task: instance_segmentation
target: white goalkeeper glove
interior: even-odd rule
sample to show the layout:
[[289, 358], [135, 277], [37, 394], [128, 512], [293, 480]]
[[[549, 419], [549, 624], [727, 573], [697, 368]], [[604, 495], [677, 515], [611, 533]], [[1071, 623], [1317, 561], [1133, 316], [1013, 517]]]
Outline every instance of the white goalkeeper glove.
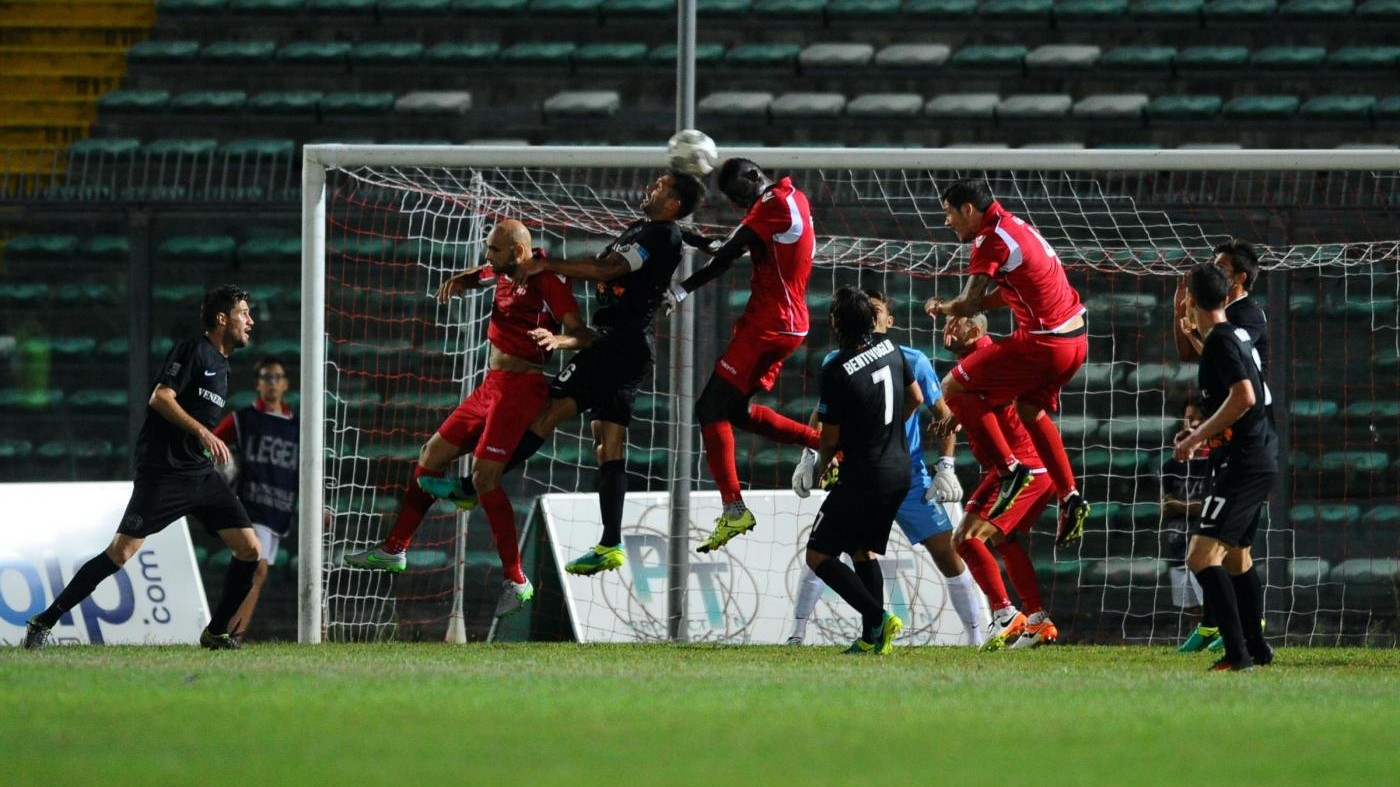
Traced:
[[817, 452], [809, 448], [805, 448], [792, 476], [792, 489], [798, 497], [804, 499], [808, 497], [815, 484], [815, 472], [818, 456]]
[[937, 462], [935, 471], [930, 488], [925, 492], [925, 501], [930, 502], [948, 503], [961, 501], [964, 493], [954, 471], [954, 460], [950, 457], [943, 457]]
[[688, 297], [689, 293], [680, 283], [671, 283], [664, 295], [667, 314], [671, 313], [676, 307]]

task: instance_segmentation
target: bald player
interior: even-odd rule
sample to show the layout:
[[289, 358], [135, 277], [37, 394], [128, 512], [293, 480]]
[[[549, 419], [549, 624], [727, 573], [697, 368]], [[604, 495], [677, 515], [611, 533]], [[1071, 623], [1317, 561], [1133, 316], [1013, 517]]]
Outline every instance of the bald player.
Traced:
[[486, 246], [486, 263], [447, 278], [436, 293], [442, 304], [466, 289], [494, 285], [494, 300], [487, 333], [490, 344], [488, 371], [481, 385], [449, 415], [422, 447], [394, 527], [380, 546], [344, 557], [348, 566], [398, 573], [406, 568], [406, 548], [435, 498], [419, 486], [419, 479], [441, 477], [452, 461], [470, 452], [473, 456], [472, 477], [479, 503], [485, 510], [505, 574], [501, 598], [495, 611], [498, 617], [517, 611], [533, 596], [534, 589], [522, 570], [512, 506], [499, 482], [507, 462], [528, 426], [549, 402], [549, 381], [542, 372], [552, 350], [539, 344], [531, 333], [540, 329], [577, 335], [588, 335], [569, 283], [559, 275], [543, 275], [522, 279], [518, 268], [532, 257], [530, 232], [517, 220], [504, 220], [489, 233]]

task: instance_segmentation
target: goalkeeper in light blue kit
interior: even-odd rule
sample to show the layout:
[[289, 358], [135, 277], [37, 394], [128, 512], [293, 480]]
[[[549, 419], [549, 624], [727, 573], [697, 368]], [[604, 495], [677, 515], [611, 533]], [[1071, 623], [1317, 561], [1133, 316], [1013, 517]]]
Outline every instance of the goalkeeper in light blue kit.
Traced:
[[[921, 544], [927, 549], [939, 571], [945, 577], [950, 602], [968, 634], [967, 644], [978, 646], [983, 633], [977, 624], [981, 618], [978, 601], [979, 588], [952, 543], [953, 524], [941, 504], [961, 501], [963, 493], [953, 469], [954, 433], [940, 438], [941, 458], [932, 477], [923, 460], [920, 422], [917, 413], [905, 423], [911, 466], [911, 480], [908, 495], [898, 510], [896, 519], [911, 544]], [[942, 397], [939, 380], [928, 358], [919, 350], [901, 344], [901, 350], [923, 394], [925, 403], [940, 421], [949, 414]], [[803, 565], [794, 612], [794, 626], [786, 644], [797, 645], [804, 641], [807, 623], [826, 586], [813, 570]], [[887, 298], [879, 291], [865, 290], [875, 309], [875, 335], [884, 334], [895, 324]], [[794, 476], [794, 491], [804, 499], [809, 491], [805, 486], [817, 453], [806, 448]], [[823, 359], [823, 367], [839, 353], [834, 350]], [[817, 419], [814, 412], [812, 419], [814, 427]]]

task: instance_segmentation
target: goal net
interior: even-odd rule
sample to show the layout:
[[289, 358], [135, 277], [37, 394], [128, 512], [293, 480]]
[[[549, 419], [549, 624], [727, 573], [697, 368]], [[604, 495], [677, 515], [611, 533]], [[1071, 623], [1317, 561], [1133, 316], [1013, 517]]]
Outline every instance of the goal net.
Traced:
[[[1162, 513], [1163, 464], [1195, 383], [1195, 364], [1178, 362], [1172, 335], [1172, 298], [1179, 276], [1232, 235], [1257, 243], [1264, 264], [1255, 292], [1270, 318], [1271, 379], [1284, 468], [1253, 551], [1266, 585], [1267, 633], [1307, 643], [1393, 642], [1400, 539], [1400, 274], [1400, 191], [1394, 158], [1375, 153], [883, 151], [737, 150], [808, 193], [819, 243], [808, 298], [814, 329], [762, 401], [797, 419], [815, 407], [819, 362], [833, 344], [824, 317], [833, 290], [848, 283], [885, 292], [894, 308], [896, 340], [927, 352], [941, 376], [952, 363], [921, 303], [960, 291], [968, 252], [945, 228], [938, 194], [955, 177], [985, 176], [1004, 205], [1036, 226], [1059, 255], [1089, 309], [1089, 362], [1065, 391], [1058, 420], [1081, 486], [1094, 508], [1084, 539], [1069, 549], [1053, 549], [1053, 508], [1028, 541], [1049, 611], [1067, 640], [1161, 643], [1178, 640], [1197, 619], [1182, 561], [1184, 523]], [[500, 573], [486, 524], [439, 505], [409, 547], [409, 571], [392, 576], [340, 566], [343, 553], [375, 545], [390, 529], [419, 447], [484, 373], [488, 290], [440, 305], [433, 296], [442, 279], [482, 260], [485, 233], [500, 218], [521, 218], [551, 256], [590, 256], [638, 215], [643, 187], [661, 171], [661, 150], [325, 147], [308, 149], [306, 295], [305, 392], [323, 391], [324, 412], [307, 418], [306, 501], [320, 500], [325, 520], [303, 515], [303, 639], [481, 639], [490, 631]], [[539, 454], [507, 482], [527, 544], [526, 570], [542, 591], [511, 635], [614, 640], [663, 639], [668, 556], [692, 549], [711, 527], [703, 493], [696, 496], [689, 543], [671, 544], [657, 520], [671, 486], [693, 476], [698, 494], [714, 488], [699, 456], [674, 457], [671, 425], [690, 413], [670, 392], [668, 322], [658, 323], [658, 368], [640, 395], [627, 439], [629, 566], [589, 579], [559, 576], [560, 565], [599, 534], [590, 433], [583, 419], [562, 425]], [[770, 511], [738, 552], [691, 560], [685, 632], [702, 641], [778, 642], [786, 631], [812, 506], [784, 491], [798, 452], [740, 432], [736, 451], [742, 479]], [[911, 642], [951, 643], [963, 636], [928, 554], [907, 544], [896, 527], [886, 584], [916, 624]], [[747, 260], [686, 303], [695, 313], [693, 369], [702, 386], [748, 296]], [[712, 233], [728, 232], [742, 215], [714, 190], [691, 222]], [[821, 641], [848, 639], [855, 618], [838, 602], [819, 605]], [[964, 444], [959, 447], [958, 474], [969, 491], [979, 474]], [[585, 316], [593, 306], [589, 285], [574, 285]], [[991, 314], [993, 335], [1010, 332], [1010, 316]], [[691, 463], [678, 477], [673, 459]]]

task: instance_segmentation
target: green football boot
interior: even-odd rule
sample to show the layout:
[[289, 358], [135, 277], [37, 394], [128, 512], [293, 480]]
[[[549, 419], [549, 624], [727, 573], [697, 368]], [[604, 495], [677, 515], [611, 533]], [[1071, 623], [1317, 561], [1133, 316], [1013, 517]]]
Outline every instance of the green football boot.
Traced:
[[597, 545], [583, 555], [566, 564], [565, 569], [567, 573], [584, 576], [592, 575], [603, 571], [614, 570], [624, 565], [625, 557], [622, 549], [618, 546], [609, 546]]
[[456, 478], [421, 476], [416, 480], [420, 488], [436, 499], [449, 501], [462, 511], [472, 511], [478, 506], [478, 496], [474, 493], [469, 493], [463, 489], [459, 479]]

